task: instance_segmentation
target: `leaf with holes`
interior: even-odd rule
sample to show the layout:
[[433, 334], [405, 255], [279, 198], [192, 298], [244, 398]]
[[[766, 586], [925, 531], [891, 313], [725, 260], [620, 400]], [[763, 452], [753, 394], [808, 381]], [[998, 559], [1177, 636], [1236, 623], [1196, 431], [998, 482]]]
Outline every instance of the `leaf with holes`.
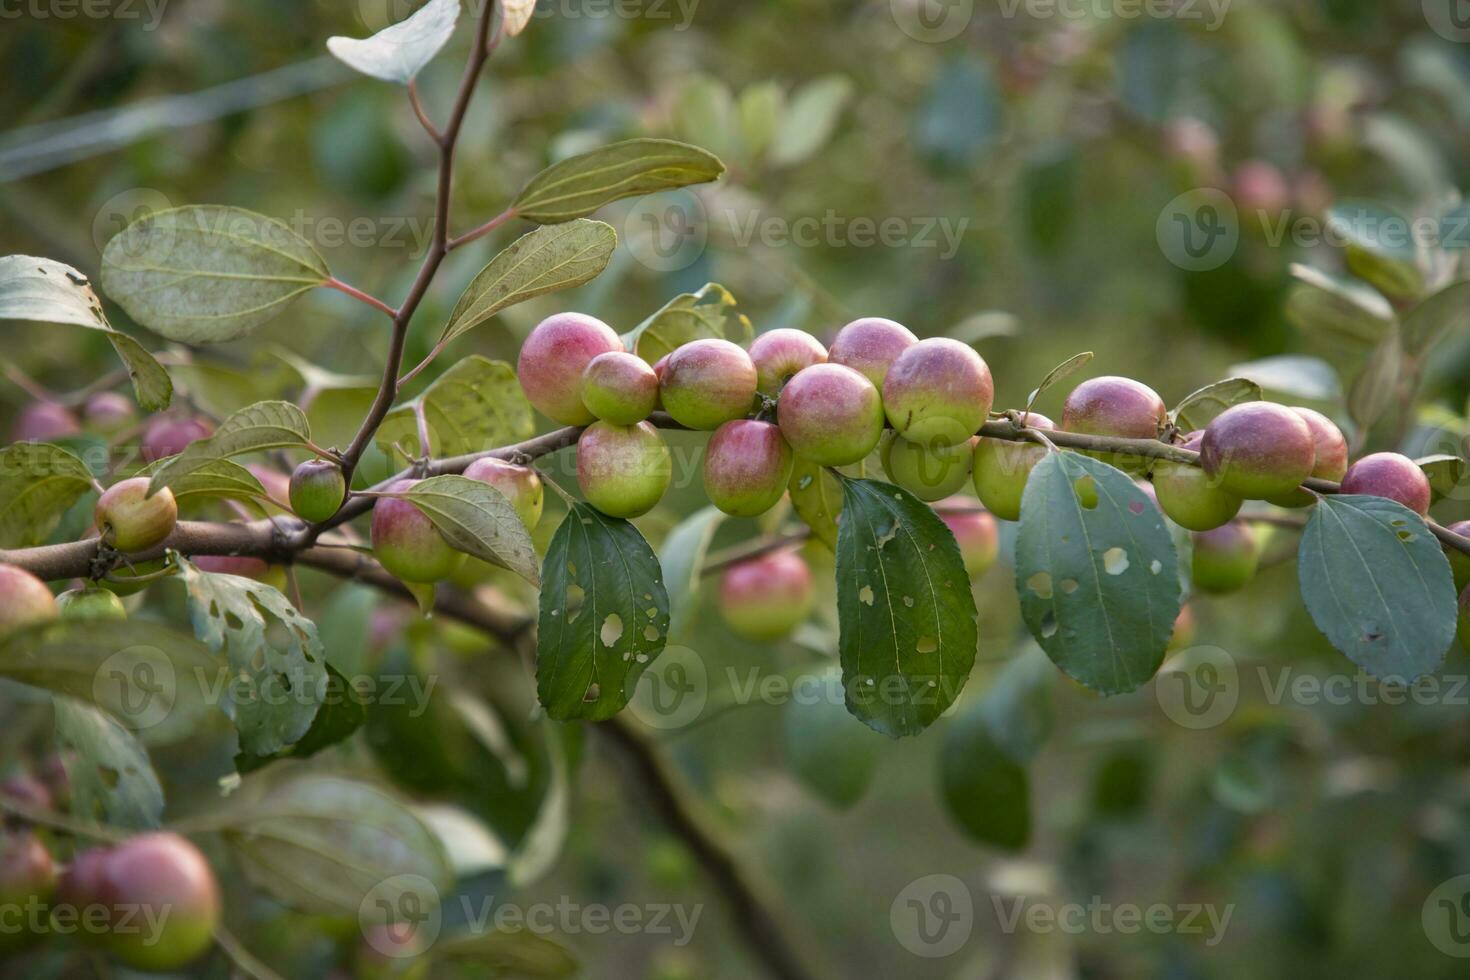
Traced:
[[208, 467], [212, 462], [242, 454], [284, 448], [305, 448], [311, 444], [309, 423], [301, 409], [290, 403], [282, 401], [263, 401], [242, 408], [225, 419], [209, 438], [194, 442], [151, 475], [149, 494]]
[[935, 721], [959, 695], [973, 666], [978, 642], [976, 607], [959, 548], [951, 532], [934, 511], [907, 491], [876, 481], [842, 478], [843, 518], [839, 525], [836, 555], [840, 655], [848, 711], [875, 730], [894, 737], [919, 733]]
[[827, 468], [798, 458], [788, 485], [788, 492], [794, 511], [811, 529], [814, 536], [831, 550], [836, 552], [838, 537], [838, 517], [842, 508], [843, 493], [840, 481]]
[[273, 761], [286, 758], [307, 758], [350, 737], [366, 721], [367, 709], [360, 696], [347, 679], [328, 662], [326, 667], [327, 679], [324, 700], [305, 735], [290, 746], [270, 755], [259, 755], [242, 750], [236, 754], [234, 761], [237, 772], [244, 775], [261, 768]]
[[1458, 609], [1452, 571], [1439, 543], [1418, 515], [1396, 502], [1381, 497], [1361, 495], [1324, 495], [1317, 503], [1301, 539], [1298, 554], [1300, 591], [1313, 620], [1334, 646], [1374, 677], [1407, 683], [1437, 668], [1454, 638]]
[[1186, 432], [1205, 428], [1214, 418], [1232, 406], [1246, 402], [1262, 400], [1263, 395], [1261, 386], [1254, 381], [1237, 377], [1211, 383], [1187, 395], [1172, 412], [1176, 425]]
[[390, 411], [374, 439], [385, 454], [392, 459], [399, 446], [415, 453], [419, 446], [416, 414], [421, 405], [429, 435], [431, 454], [436, 457], [463, 455], [524, 441], [534, 433], [534, 417], [511, 365], [474, 354], [456, 363], [413, 400]]
[[0, 547], [27, 547], [42, 543], [55, 529], [66, 510], [91, 488], [92, 474], [82, 460], [63, 448], [45, 443], [20, 442], [0, 451]]
[[535, 586], [540, 584], [536, 553], [528, 531], [508, 499], [497, 490], [480, 481], [456, 475], [443, 475], [423, 480], [402, 491], [393, 491], [388, 494], [410, 501], [430, 520], [450, 545], [477, 558], [511, 570]]
[[159, 826], [164, 804], [162, 789], [144, 747], [132, 734], [106, 713], [94, 706], [65, 696], [53, 698], [56, 732], [61, 754], [73, 798], [71, 812], [81, 818], [109, 825], [141, 830]]
[[460, 0], [432, 0], [403, 21], [388, 27], [365, 39], [336, 36], [328, 38], [327, 47], [331, 54], [360, 73], [386, 81], [407, 85], [439, 52], [452, 37], [460, 12]]
[[730, 292], [719, 284], [709, 283], [694, 293], [679, 295], [622, 337], [625, 346], [651, 365], [677, 348], [694, 340], [710, 338], [730, 340], [738, 345], [747, 346], [753, 337], [753, 327], [749, 319], [735, 310], [736, 300]]
[[687, 636], [698, 607], [698, 588], [701, 568], [713, 537], [725, 515], [715, 507], [709, 505], [688, 517], [670, 532], [663, 543], [661, 561], [664, 582], [669, 595], [671, 614], [670, 636], [677, 641]]
[[716, 180], [725, 170], [719, 158], [699, 147], [673, 140], [639, 138], [608, 145], [559, 161], [533, 177], [512, 202], [511, 209], [520, 217], [542, 224], [555, 224], [586, 216], [613, 201]]
[[628, 521], [607, 517], [588, 505], [576, 502], [552, 538], [543, 568], [538, 627], [537, 675], [538, 697], [553, 720], [605, 720], [626, 706], [643, 671], [664, 649], [670, 625], [669, 600], [656, 556], [638, 530]]
[[1159, 510], [1130, 477], [1107, 464], [1076, 453], [1054, 451], [1034, 468], [1025, 487], [1015, 549], [1015, 572], [1023, 619], [1051, 660], [1068, 675], [1105, 695], [1133, 691], [1153, 676], [1162, 661], [1181, 603], [1176, 551]]

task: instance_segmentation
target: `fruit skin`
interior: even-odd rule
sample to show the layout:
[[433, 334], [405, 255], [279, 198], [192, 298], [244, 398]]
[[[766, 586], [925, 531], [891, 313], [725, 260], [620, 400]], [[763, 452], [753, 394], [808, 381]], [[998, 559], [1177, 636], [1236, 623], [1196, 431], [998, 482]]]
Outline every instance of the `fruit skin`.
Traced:
[[821, 465], [835, 466], [853, 463], [865, 458], [878, 444], [884, 425], [883, 400], [876, 387], [862, 374], [842, 365], [827, 363], [811, 366], [798, 373], [783, 389], [778, 405], [778, 423], [784, 436], [798, 456]]
[[43, 581], [29, 573], [12, 565], [0, 564], [0, 638], [29, 627], [56, 620], [61, 615], [55, 599]]
[[1315, 462], [1315, 446], [1311, 430], [1303, 417], [1282, 405], [1266, 402], [1247, 402], [1227, 409], [1207, 425], [1200, 447], [1201, 461], [1206, 473], [1217, 479], [1223, 489], [1247, 499], [1264, 499], [1287, 495], [1310, 476]]
[[13, 953], [25, 948], [40, 938], [41, 932], [32, 927], [34, 916], [41, 906], [49, 902], [56, 889], [57, 873], [53, 859], [39, 838], [28, 829], [0, 831], [0, 908], [8, 911], [4, 925], [0, 930], [0, 953]]
[[664, 409], [680, 424], [696, 430], [714, 430], [727, 421], [745, 416], [751, 409], [757, 386], [757, 369], [746, 351], [729, 341], [717, 339], [701, 339], [683, 345], [671, 354], [660, 382], [660, 399]]
[[[987, 509], [998, 518], [1010, 521], [1020, 520], [1022, 495], [1032, 469], [1048, 454], [1046, 447], [1037, 443], [1012, 441], [981, 436], [975, 446], [972, 461], [972, 475], [975, 492]], [[1028, 424], [1036, 429], [1051, 430], [1056, 427], [1050, 418], [1033, 412], [1027, 418]]]
[[577, 444], [577, 473], [579, 485], [588, 502], [599, 511], [613, 517], [630, 518], [640, 516], [653, 509], [666, 491], [672, 476], [672, 458], [667, 445], [656, 428], [646, 421], [632, 426], [618, 426], [605, 422], [596, 422], [583, 432]]
[[1187, 602], [1181, 608], [1176, 618], [1168, 649], [1170, 653], [1192, 646], [1197, 632], [1197, 622], [1192, 608]]
[[74, 589], [61, 593], [56, 600], [61, 617], [67, 621], [123, 620], [127, 619], [127, 613], [120, 599], [115, 593], [99, 587], [89, 587], [81, 589]]
[[424, 940], [424, 934], [417, 923], [410, 921], [392, 921], [370, 926], [353, 954], [354, 980], [426, 980], [431, 963]]
[[503, 494], [511, 503], [519, 517], [528, 530], [535, 529], [541, 518], [544, 505], [544, 486], [538, 473], [532, 468], [513, 464], [494, 457], [486, 457], [473, 461], [465, 470], [463, 476], [485, 483]]
[[[1064, 403], [1061, 427], [1064, 431], [1090, 435], [1155, 440], [1168, 421], [1167, 409], [1161, 397], [1149, 387], [1133, 379], [1116, 376], [1102, 376], [1081, 382], [1068, 396]], [[1147, 471], [1149, 460], [1125, 454], [1088, 452], [1093, 456], [1128, 472], [1137, 473]]]
[[918, 338], [904, 326], [892, 320], [875, 317], [865, 317], [850, 322], [839, 331], [828, 352], [827, 362], [849, 367], [866, 376], [875, 387], [881, 390], [890, 366], [904, 350], [918, 342]]
[[757, 387], [760, 392], [774, 397], [794, 375], [810, 365], [827, 362], [827, 351], [817, 339], [804, 331], [788, 328], [780, 328], [758, 335], [749, 347], [749, 355], [757, 370]]
[[[139, 969], [162, 971], [177, 969], [195, 960], [211, 946], [221, 912], [221, 898], [217, 880], [202, 853], [185, 838], [171, 832], [155, 832], [130, 838], [112, 849], [102, 860], [96, 876], [105, 904], [114, 910], [116, 921], [103, 941], [111, 954], [126, 964]], [[127, 910], [139, 910], [129, 919], [123, 918]]]
[[[1457, 589], [1463, 589], [1470, 584], [1470, 557], [1456, 549], [1445, 546], [1444, 550], [1448, 558], [1454, 577], [1455, 584]], [[1470, 537], [1470, 520], [1456, 522], [1448, 526], [1448, 530], [1463, 537]]]
[[614, 424], [629, 425], [646, 419], [659, 402], [659, 377], [645, 361], [633, 354], [620, 351], [610, 351], [598, 355], [587, 364], [581, 379], [581, 395], [584, 407], [597, 418]]
[[177, 505], [171, 491], [166, 487], [148, 497], [149, 477], [136, 477], [121, 481], [109, 488], [99, 497], [94, 510], [95, 523], [105, 540], [120, 552], [129, 553], [143, 551], [163, 542], [175, 527], [178, 514]]
[[115, 392], [104, 391], [95, 393], [88, 398], [83, 407], [83, 418], [88, 427], [100, 433], [110, 435], [121, 431], [134, 421], [136, 414], [133, 402], [125, 396]]
[[805, 561], [795, 551], [775, 551], [727, 567], [721, 578], [719, 600], [721, 616], [734, 634], [752, 642], [769, 643], [783, 638], [808, 618], [813, 605], [814, 593], [811, 573]]
[[1349, 467], [1341, 482], [1342, 493], [1375, 495], [1397, 501], [1422, 516], [1427, 515], [1432, 496], [1429, 481], [1421, 469], [1408, 457], [1398, 453], [1382, 452], [1365, 456]]
[[347, 492], [346, 481], [341, 469], [336, 463], [321, 459], [311, 459], [303, 462], [296, 467], [290, 477], [288, 495], [292, 510], [305, 521], [316, 523], [328, 520], [340, 509]]
[[[450, 546], [427, 516], [408, 500], [382, 496], [374, 507], [371, 525], [371, 540], [375, 555], [384, 568], [401, 580], [413, 583], [432, 583], [448, 577], [462, 565], [465, 555]], [[389, 490], [401, 492], [412, 487], [419, 480], [400, 480], [390, 485]]]
[[741, 419], [725, 423], [710, 438], [703, 461], [703, 480], [706, 493], [712, 503], [722, 511], [733, 516], [753, 517], [766, 512], [780, 500], [791, 477], [795, 456], [777, 425], [762, 421]]
[[[1220, 527], [1235, 517], [1243, 503], [1243, 499], [1225, 490], [1200, 467], [1162, 459], [1155, 462], [1152, 473], [1152, 487], [1160, 509], [1177, 524], [1191, 531], [1204, 532]], [[1181, 448], [1198, 452], [1204, 433], [1197, 431], [1187, 436]]]
[[206, 420], [195, 417], [163, 415], [154, 417], [145, 427], [141, 443], [141, 452], [146, 461], [151, 462], [180, 453], [192, 442], [207, 438], [212, 434], [213, 428]]
[[909, 491], [922, 500], [930, 502], [948, 497], [960, 489], [969, 479], [972, 453], [971, 443], [930, 449], [902, 438], [895, 434], [888, 434], [883, 441], [880, 455], [883, 468], [890, 481]]
[[[948, 512], [941, 510], [938, 514], [954, 535], [959, 545], [967, 574], [973, 579], [981, 576], [992, 567], [997, 557], [999, 548], [999, 536], [998, 523], [993, 515], [985, 511], [963, 512]], [[966, 501], [961, 498], [955, 503], [973, 506], [973, 501]]]
[[990, 371], [984, 360], [968, 345], [950, 338], [929, 338], [907, 347], [890, 366], [882, 386], [882, 398], [888, 421], [903, 438], [931, 449], [965, 444], [985, 422], [993, 402], [994, 386]]
[[1251, 528], [1237, 519], [1213, 530], [1193, 534], [1192, 582], [1197, 591], [1220, 594], [1236, 591], [1248, 583], [1255, 574], [1259, 556], [1259, 548]]
[[[1315, 450], [1314, 464], [1310, 476], [1336, 482], [1341, 481], [1348, 467], [1349, 452], [1346, 440], [1339, 427], [1323, 414], [1307, 407], [1293, 406], [1289, 409], [1303, 418], [1311, 432]], [[1296, 489], [1285, 495], [1269, 498], [1271, 503], [1284, 507], [1307, 507], [1316, 500], [1312, 493], [1301, 489]]]
[[12, 442], [46, 442], [79, 434], [81, 430], [75, 415], [58, 402], [37, 401], [28, 404], [20, 411], [12, 428], [11, 437]]
[[564, 425], [588, 425], [595, 417], [582, 402], [580, 387], [583, 372], [592, 359], [605, 352], [624, 350], [621, 339], [605, 322], [585, 314], [566, 312], [547, 317], [533, 329], [522, 346], [518, 359], [517, 374], [523, 391], [533, 407], [554, 421]]

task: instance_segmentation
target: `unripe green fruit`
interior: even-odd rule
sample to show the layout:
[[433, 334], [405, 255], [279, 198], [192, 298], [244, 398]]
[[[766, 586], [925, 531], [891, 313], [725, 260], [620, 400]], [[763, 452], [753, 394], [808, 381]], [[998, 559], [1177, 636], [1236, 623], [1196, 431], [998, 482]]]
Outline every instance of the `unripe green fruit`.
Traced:
[[[972, 461], [973, 486], [977, 495], [988, 510], [1001, 520], [1015, 521], [1020, 520], [1023, 492], [1032, 470], [1047, 455], [1047, 448], [1037, 443], [1006, 440], [981, 436], [976, 444]], [[1054, 424], [1048, 417], [1032, 412], [1025, 419], [1029, 426], [1044, 430], [1054, 430]]]
[[586, 408], [597, 418], [614, 424], [629, 425], [646, 419], [659, 401], [659, 377], [645, 361], [634, 354], [621, 351], [609, 351], [594, 357], [584, 370], [581, 381], [581, 397]]
[[209, 437], [213, 431], [212, 425], [202, 418], [172, 415], [159, 415], [150, 420], [144, 430], [141, 442], [141, 451], [145, 461], [151, 462], [180, 453], [192, 443]]
[[[463, 563], [465, 556], [446, 541], [427, 516], [408, 500], [384, 496], [375, 504], [371, 526], [371, 540], [375, 555], [384, 568], [396, 577], [409, 583], [433, 583], [452, 575]], [[400, 480], [390, 486], [388, 490], [395, 492], [405, 491], [420, 481], [414, 480]]]
[[[954, 535], [959, 546], [967, 574], [973, 579], [984, 575], [995, 563], [999, 549], [999, 532], [998, 523], [993, 515], [984, 511], [966, 512], [947, 512], [941, 511], [939, 515]], [[955, 503], [973, 503], [957, 498]]]
[[994, 387], [990, 371], [984, 360], [968, 345], [950, 338], [929, 338], [907, 347], [892, 363], [883, 382], [882, 399], [888, 421], [899, 435], [910, 441], [932, 449], [966, 444], [985, 421], [993, 403]]
[[109, 488], [99, 497], [94, 510], [94, 519], [104, 541], [120, 552], [127, 553], [143, 551], [163, 542], [175, 528], [178, 514], [177, 505], [171, 491], [166, 487], [149, 497], [148, 492], [150, 480], [146, 477], [136, 477], [121, 481]]
[[814, 595], [811, 573], [804, 560], [793, 551], [777, 551], [746, 560], [727, 568], [722, 576], [719, 595], [721, 616], [733, 633], [752, 642], [769, 643], [783, 638], [808, 618], [812, 608]]
[[884, 416], [881, 395], [867, 378], [853, 369], [836, 364], [826, 363], [811, 366], [798, 373], [784, 388], [778, 403], [778, 422], [784, 437], [798, 456], [820, 465], [837, 466], [853, 463], [865, 458], [877, 445], [883, 432]]
[[660, 382], [660, 399], [664, 409], [680, 424], [696, 430], [714, 430], [725, 422], [745, 416], [751, 411], [757, 388], [757, 371], [749, 355], [734, 343], [718, 339], [700, 339], [681, 346], [670, 355]]
[[839, 331], [828, 352], [827, 362], [849, 367], [864, 375], [875, 387], [881, 390], [890, 366], [904, 350], [918, 342], [918, 338], [904, 326], [892, 320], [874, 317], [865, 317], [850, 322]]
[[757, 383], [759, 392], [775, 397], [794, 375], [809, 366], [827, 361], [827, 351], [817, 339], [804, 331], [788, 328], [780, 328], [758, 335], [750, 346], [749, 355], [757, 370]]
[[62, 618], [69, 621], [114, 620], [123, 620], [127, 618], [127, 612], [120, 599], [115, 593], [99, 587], [68, 590], [60, 594], [56, 601]]
[[1432, 498], [1431, 486], [1422, 469], [1409, 458], [1399, 453], [1381, 452], [1364, 457], [1349, 467], [1341, 482], [1341, 491], [1346, 494], [1368, 494], [1397, 501], [1422, 516], [1427, 514]]
[[912, 493], [921, 500], [932, 502], [950, 496], [961, 488], [969, 478], [972, 452], [970, 443], [930, 449], [902, 438], [895, 433], [884, 437], [880, 456], [884, 470], [890, 481]]
[[539, 475], [532, 467], [516, 465], [491, 456], [473, 461], [465, 470], [463, 476], [485, 483], [498, 491], [507, 498], [528, 530], [533, 530], [541, 520], [544, 504], [544, 485]]
[[528, 401], [541, 413], [562, 425], [586, 425], [595, 420], [582, 401], [581, 386], [583, 372], [592, 359], [605, 352], [624, 350], [622, 341], [608, 325], [593, 317], [577, 313], [561, 313], [546, 318], [529, 334], [518, 357], [517, 376]]
[[290, 478], [288, 494], [291, 507], [298, 517], [312, 523], [319, 523], [327, 520], [337, 513], [345, 499], [347, 490], [344, 474], [337, 464], [328, 460], [314, 459], [302, 462], [295, 469]]
[[703, 461], [703, 479], [705, 491], [711, 502], [722, 511], [733, 516], [754, 517], [766, 512], [780, 500], [791, 477], [795, 456], [776, 425], [762, 421], [741, 419], [725, 423], [711, 436]]
[[1192, 581], [1196, 590], [1208, 593], [1223, 594], [1239, 590], [1253, 578], [1258, 564], [1259, 548], [1254, 535], [1246, 523], [1236, 520], [1210, 531], [1193, 533]]
[[57, 875], [53, 860], [40, 839], [29, 829], [17, 829], [0, 832], [0, 911], [6, 912], [5, 921], [0, 923], [0, 953], [11, 954], [27, 947], [40, 938], [41, 932], [34, 928], [30, 911], [49, 902], [56, 889]]
[[[1167, 408], [1159, 395], [1146, 385], [1129, 378], [1114, 376], [1103, 376], [1083, 381], [1070, 393], [1064, 403], [1061, 427], [1064, 431], [1089, 435], [1138, 439], [1156, 439], [1168, 420]], [[1134, 455], [1088, 452], [1093, 456], [1130, 473], [1146, 472], [1150, 461]]]
[[1265, 402], [1248, 402], [1231, 407], [1211, 421], [1206, 428], [1200, 445], [1201, 463], [1206, 473], [1218, 480], [1222, 489], [1247, 499], [1265, 499], [1289, 495], [1310, 475], [1315, 464], [1315, 447], [1311, 429], [1301, 415], [1281, 405]]
[[12, 565], [0, 564], [0, 639], [21, 630], [58, 619], [59, 611], [55, 598], [44, 582], [27, 572]]
[[[1218, 528], [1236, 516], [1244, 502], [1241, 498], [1221, 488], [1216, 480], [1198, 466], [1161, 459], [1155, 461], [1152, 477], [1155, 498], [1163, 512], [1173, 521], [1188, 530], [1202, 532]], [[1204, 433], [1196, 431], [1187, 437], [1181, 448], [1198, 452]]]
[[657, 429], [645, 421], [632, 426], [619, 426], [597, 421], [583, 432], [577, 444], [577, 473], [579, 485], [588, 502], [599, 511], [613, 517], [630, 518], [640, 516], [653, 509], [666, 491], [672, 476], [672, 458], [667, 446]]
[[[102, 861], [98, 876], [104, 903], [114, 911], [114, 922], [104, 942], [109, 952], [123, 963], [137, 969], [160, 971], [176, 970], [195, 960], [212, 945], [221, 910], [221, 897], [215, 877], [202, 853], [190, 841], [175, 833], [159, 832], [133, 837], [116, 846]], [[159, 923], [157, 932], [138, 923]]]

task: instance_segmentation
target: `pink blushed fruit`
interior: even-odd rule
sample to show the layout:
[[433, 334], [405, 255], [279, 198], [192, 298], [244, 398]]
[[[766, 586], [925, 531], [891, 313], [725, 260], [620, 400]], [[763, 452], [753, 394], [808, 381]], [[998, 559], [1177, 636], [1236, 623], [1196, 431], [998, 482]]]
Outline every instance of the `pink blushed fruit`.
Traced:
[[803, 558], [789, 550], [769, 553], [729, 566], [721, 577], [719, 604], [722, 617], [732, 632], [752, 642], [769, 643], [783, 638], [808, 618], [812, 608], [814, 593], [811, 573]]
[[89, 428], [103, 434], [110, 435], [121, 431], [133, 422], [136, 416], [136, 411], [133, 402], [125, 396], [115, 392], [103, 391], [91, 395], [86, 401], [83, 408], [83, 418]]
[[10, 954], [26, 948], [42, 936], [26, 911], [51, 901], [57, 885], [57, 872], [52, 857], [40, 839], [29, 829], [0, 830], [0, 909], [8, 912], [5, 928], [0, 929], [0, 953]]
[[[999, 552], [999, 534], [998, 523], [993, 515], [984, 511], [948, 511], [941, 509], [938, 514], [954, 535], [958, 544], [967, 574], [973, 579], [985, 574], [994, 564]], [[956, 506], [971, 503], [960, 498], [955, 501]]]
[[828, 363], [810, 366], [799, 373], [785, 386], [778, 404], [778, 422], [782, 433], [797, 455], [820, 465], [837, 466], [856, 462], [864, 458], [877, 446], [883, 430], [884, 416], [882, 397], [867, 377], [850, 368], [837, 364]]
[[621, 425], [630, 425], [646, 419], [659, 401], [659, 378], [652, 367], [636, 355], [621, 351], [611, 351], [599, 355], [589, 362], [583, 373], [581, 393], [584, 406], [598, 419]]
[[[394, 497], [381, 497], [374, 506], [371, 526], [371, 540], [375, 555], [386, 570], [405, 582], [426, 584], [441, 580], [453, 574], [462, 565], [465, 556], [446, 541], [427, 516], [408, 500]], [[414, 480], [400, 480], [390, 486], [389, 491], [405, 491], [420, 481]]]
[[[1321, 413], [1306, 407], [1293, 406], [1290, 410], [1302, 418], [1307, 424], [1313, 439], [1315, 454], [1311, 477], [1336, 482], [1341, 481], [1347, 469], [1349, 453], [1346, 439], [1337, 425]], [[1269, 498], [1270, 502], [1285, 507], [1306, 507], [1316, 499], [1310, 492], [1300, 489], [1295, 489], [1285, 495]]]
[[[116, 846], [102, 861], [97, 877], [105, 904], [115, 912], [116, 920], [104, 943], [111, 954], [130, 967], [154, 971], [176, 970], [193, 961], [211, 947], [221, 914], [222, 901], [217, 881], [203, 854], [188, 839], [171, 832], [156, 832], [133, 837]], [[122, 916], [131, 914], [140, 920], [159, 923], [158, 932], [124, 927]]]
[[1382, 452], [1365, 456], [1349, 467], [1341, 482], [1341, 491], [1346, 494], [1364, 494], [1384, 497], [1399, 502], [1422, 516], [1427, 515], [1431, 500], [1431, 486], [1422, 469], [1409, 458], [1399, 453]]
[[823, 363], [827, 360], [827, 351], [816, 338], [799, 329], [780, 328], [759, 335], [750, 346], [749, 355], [757, 370], [757, 386], [761, 393], [776, 396], [788, 381], [802, 370], [814, 364]]
[[[1088, 435], [1136, 439], [1156, 439], [1168, 421], [1167, 409], [1161, 397], [1149, 387], [1133, 379], [1116, 376], [1103, 376], [1083, 381], [1070, 393], [1064, 403], [1061, 427], [1064, 431]], [[1148, 461], [1135, 455], [1089, 452], [1089, 454], [1127, 471], [1136, 473], [1147, 469]]]
[[994, 389], [991, 373], [983, 358], [965, 343], [948, 338], [928, 338], [908, 347], [892, 362], [883, 384], [882, 397], [888, 421], [902, 438], [931, 449], [960, 445], [969, 440], [986, 420], [993, 401]]
[[596, 422], [583, 432], [577, 444], [577, 475], [579, 485], [588, 502], [599, 511], [612, 517], [629, 518], [640, 516], [653, 509], [666, 491], [672, 477], [672, 458], [667, 445], [656, 428], [646, 421], [630, 426], [618, 426], [605, 422]]
[[606, 323], [589, 315], [568, 312], [547, 317], [534, 328], [523, 344], [518, 359], [517, 374], [523, 391], [533, 407], [552, 420], [564, 425], [587, 425], [596, 418], [583, 403], [581, 395], [582, 376], [588, 364], [599, 354], [623, 350], [622, 340]]
[[150, 496], [148, 492], [150, 481], [148, 477], [136, 477], [121, 481], [109, 488], [99, 497], [94, 510], [95, 523], [105, 541], [120, 552], [129, 553], [144, 551], [164, 541], [176, 526], [178, 512], [175, 498], [167, 486]]
[[36, 401], [25, 406], [18, 415], [12, 429], [11, 438], [13, 442], [47, 442], [80, 434], [80, 426], [74, 414], [60, 404], [48, 401]]
[[794, 454], [777, 425], [762, 421], [741, 419], [724, 423], [709, 440], [703, 462], [703, 480], [706, 493], [712, 503], [723, 512], [734, 516], [753, 517], [766, 512], [780, 500], [790, 479], [794, 464]]
[[[1007, 440], [981, 436], [976, 443], [972, 461], [972, 476], [975, 492], [987, 509], [998, 518], [1010, 521], [1020, 520], [1023, 493], [1032, 469], [1045, 458], [1048, 449], [1039, 443]], [[1034, 412], [1024, 417], [1028, 426], [1042, 430], [1052, 430], [1056, 427], [1050, 418]]]
[[535, 528], [541, 519], [544, 505], [544, 485], [538, 473], [531, 467], [518, 465], [492, 457], [486, 457], [473, 461], [465, 470], [463, 476], [485, 483], [505, 496], [512, 505], [517, 515], [528, 530]]
[[0, 564], [0, 638], [23, 629], [58, 619], [59, 609], [51, 592], [40, 579], [26, 571], [12, 565]]
[[1207, 425], [1200, 447], [1200, 459], [1206, 473], [1217, 480], [1222, 489], [1247, 499], [1267, 499], [1288, 494], [1311, 475], [1315, 460], [1315, 447], [1311, 429], [1301, 415], [1281, 405], [1267, 402], [1247, 402], [1227, 409]]
[[151, 462], [180, 453], [193, 442], [209, 438], [213, 431], [212, 425], [206, 420], [198, 417], [171, 415], [159, 415], [150, 420], [145, 427], [141, 442], [141, 452], [146, 461]]
[[664, 409], [680, 424], [695, 430], [714, 430], [727, 421], [742, 417], [751, 411], [757, 388], [757, 372], [749, 354], [737, 345], [721, 339], [700, 339], [681, 346], [671, 354], [660, 382], [660, 399]]
[[839, 331], [828, 352], [828, 362], [849, 367], [866, 376], [876, 388], [881, 390], [890, 366], [905, 349], [918, 342], [918, 338], [904, 326], [892, 320], [875, 317], [866, 317], [852, 321]]

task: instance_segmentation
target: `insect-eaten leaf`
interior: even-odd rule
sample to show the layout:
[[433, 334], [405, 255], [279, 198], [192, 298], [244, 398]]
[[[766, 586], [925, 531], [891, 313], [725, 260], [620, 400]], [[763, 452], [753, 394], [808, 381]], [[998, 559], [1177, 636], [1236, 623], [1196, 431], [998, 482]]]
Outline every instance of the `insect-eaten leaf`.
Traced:
[[510, 206], [518, 216], [542, 224], [559, 223], [586, 216], [613, 201], [716, 180], [724, 171], [724, 165], [716, 156], [698, 147], [675, 140], [640, 138], [610, 144], [560, 161], [531, 178]]
[[57, 740], [64, 750], [62, 757], [73, 797], [71, 811], [76, 816], [99, 823], [139, 830], [158, 827], [161, 819], [165, 797], [144, 745], [113, 718], [93, 705], [58, 694], [53, 699]]

